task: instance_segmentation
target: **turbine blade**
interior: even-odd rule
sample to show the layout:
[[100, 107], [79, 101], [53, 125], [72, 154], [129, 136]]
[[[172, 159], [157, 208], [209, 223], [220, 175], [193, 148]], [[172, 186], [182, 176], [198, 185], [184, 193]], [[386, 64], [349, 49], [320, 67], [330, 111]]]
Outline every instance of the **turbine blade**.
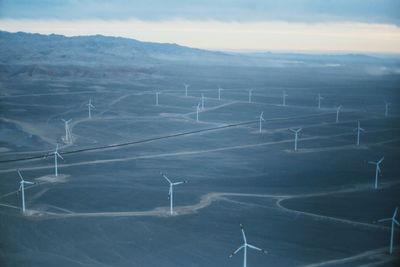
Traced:
[[244, 245], [241, 246], [232, 253], [230, 254], [229, 258], [231, 258], [236, 254], [243, 248], [244, 248]]
[[176, 185], [187, 183], [187, 181], [179, 181], [181, 182], [176, 182], [171, 184], [175, 186]]
[[398, 210], [398, 207], [396, 207], [393, 217], [394, 218], [396, 218]]
[[390, 221], [393, 219], [391, 218], [383, 218], [385, 219], [381, 219], [376, 222], [383, 222]]
[[21, 180], [21, 181], [25, 181], [24, 180], [21, 174], [19, 168], [17, 171], [19, 176]]
[[250, 244], [247, 244], [248, 247], [255, 250], [260, 251], [266, 254], [267, 253], [269, 253], [263, 249], [262, 249]]
[[165, 174], [161, 173], [160, 173], [171, 185], [172, 183]]
[[56, 155], [62, 159], [64, 160], [64, 158], [57, 152], [56, 151]]
[[400, 226], [400, 223], [395, 219], [393, 219], [394, 223], [399, 226]]
[[384, 159], [384, 157], [383, 157], [376, 163], [380, 164]]
[[241, 224], [240, 224], [242, 235], [245, 245], [247, 242], [245, 234], [243, 225]]
[[26, 181], [23, 182], [26, 184], [32, 185], [35, 184], [34, 182]]

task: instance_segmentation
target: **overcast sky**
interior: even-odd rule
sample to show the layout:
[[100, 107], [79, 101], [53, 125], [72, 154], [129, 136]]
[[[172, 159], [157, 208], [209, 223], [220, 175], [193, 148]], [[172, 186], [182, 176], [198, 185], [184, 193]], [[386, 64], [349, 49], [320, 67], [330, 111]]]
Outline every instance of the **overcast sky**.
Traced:
[[22, 31], [71, 35], [101, 34], [128, 37], [148, 41], [177, 43], [202, 48], [225, 50], [335, 51], [366, 52], [400, 52], [400, 0], [144, 0], [140, 1], [124, 0], [0, 0], [0, 29], [10, 31]]

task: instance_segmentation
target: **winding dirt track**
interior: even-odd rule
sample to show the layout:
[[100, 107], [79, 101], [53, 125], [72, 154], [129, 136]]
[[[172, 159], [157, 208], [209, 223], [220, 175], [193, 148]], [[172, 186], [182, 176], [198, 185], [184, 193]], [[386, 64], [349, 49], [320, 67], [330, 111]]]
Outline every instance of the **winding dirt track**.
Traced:
[[[216, 201], [225, 201], [230, 197], [268, 198], [275, 200], [275, 204], [278, 209], [284, 212], [307, 216], [319, 220], [326, 220], [341, 223], [349, 224], [353, 226], [358, 226], [362, 227], [375, 228], [387, 230], [388, 227], [381, 225], [370, 223], [359, 222], [345, 219], [294, 210], [287, 208], [282, 205], [282, 201], [292, 199], [322, 196], [344, 193], [359, 192], [371, 190], [371, 186], [368, 184], [363, 184], [349, 188], [332, 190], [330, 191], [321, 191], [312, 193], [293, 195], [257, 194], [245, 193], [223, 192], [213, 192], [203, 195], [198, 203], [184, 206], [174, 206], [175, 213], [174, 216], [186, 215], [196, 213], [200, 210], [206, 208]], [[146, 216], [169, 216], [169, 207], [158, 207], [151, 210], [143, 211], [106, 212], [87, 212], [83, 213], [70, 211], [61, 213], [36, 210], [29, 210], [29, 214], [34, 217], [39, 217], [43, 219], [60, 218], [85, 217], [123, 217]], [[380, 189], [387, 188], [400, 183], [400, 181], [395, 181], [393, 182], [381, 184]], [[15, 191], [2, 195], [1, 198], [15, 194]], [[0, 203], [0, 205], [13, 208], [19, 208], [15, 206]], [[60, 210], [64, 209], [58, 208]]]

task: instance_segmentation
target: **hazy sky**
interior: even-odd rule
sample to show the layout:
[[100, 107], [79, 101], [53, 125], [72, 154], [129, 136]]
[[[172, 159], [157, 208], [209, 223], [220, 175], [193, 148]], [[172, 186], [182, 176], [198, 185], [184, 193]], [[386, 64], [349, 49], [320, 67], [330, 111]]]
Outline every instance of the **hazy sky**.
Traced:
[[0, 29], [10, 31], [20, 31], [74, 35], [100, 34], [129, 37], [147, 41], [176, 43], [194, 47], [224, 50], [343, 51], [368, 52], [400, 52], [400, 0], [144, 0], [140, 1], [124, 0], [0, 0]]

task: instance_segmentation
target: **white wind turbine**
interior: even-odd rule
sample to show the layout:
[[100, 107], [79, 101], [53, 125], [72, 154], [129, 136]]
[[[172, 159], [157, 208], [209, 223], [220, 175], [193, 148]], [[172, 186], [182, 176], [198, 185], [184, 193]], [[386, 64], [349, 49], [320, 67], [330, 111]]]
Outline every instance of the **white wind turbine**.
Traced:
[[231, 258], [236, 254], [242, 249], [244, 250], [243, 263], [243, 267], [247, 267], [247, 248], [253, 249], [264, 253], [267, 254], [268, 252], [264, 250], [253, 245], [247, 243], [247, 241], [243, 226], [244, 225], [240, 224], [243, 240], [244, 243], [237, 249], [231, 254], [230, 254], [229, 258]]
[[185, 97], [189, 96], [188, 95], [188, 89], [189, 85], [188, 84], [184, 84], [185, 90]]
[[56, 150], [53, 152], [48, 153], [45, 157], [49, 156], [50, 155], [54, 155], [54, 159], [55, 171], [55, 176], [58, 176], [58, 161], [57, 163], [58, 157], [64, 160], [62, 156], [58, 153], [58, 143], [56, 146]]
[[263, 116], [263, 113], [265, 112], [262, 111], [259, 117], [259, 131], [261, 134], [262, 130], [262, 122], [265, 122], [265, 120]]
[[342, 107], [340, 104], [336, 109], [336, 123], [340, 122], [339, 121], [339, 114]]
[[201, 95], [201, 104], [202, 108], [200, 109], [204, 110], [204, 106], [205, 98], [203, 92]]
[[282, 99], [282, 106], [286, 106], [286, 98], [288, 95], [285, 90], [284, 92], [283, 90]]
[[382, 222], [391, 221], [391, 231], [390, 242], [390, 246], [389, 253], [391, 254], [393, 253], [394, 237], [395, 225], [400, 226], [400, 224], [396, 219], [396, 218], [398, 211], [398, 207], [396, 207], [392, 217], [391, 218], [387, 218], [378, 220], [378, 222]]
[[73, 119], [66, 120], [62, 119], [63, 123], [64, 121], [65, 127], [65, 144], [66, 142], [68, 144], [72, 142], [72, 138], [69, 127], [69, 122], [73, 121], [71, 120]]
[[200, 106], [200, 102], [199, 102], [196, 108], [196, 120], [198, 123], [199, 119]]
[[218, 89], [218, 100], [221, 100], [221, 91], [223, 90], [220, 86]]
[[187, 181], [173, 182], [171, 182], [171, 181], [165, 174], [161, 173], [160, 174], [168, 181], [169, 185], [169, 192], [168, 196], [170, 200], [170, 215], [173, 215], [173, 186], [179, 185], [182, 184], [187, 183]]
[[21, 180], [20, 182], [20, 186], [18, 191], [21, 191], [22, 203], [22, 212], [25, 213], [25, 199], [24, 190], [25, 190], [24, 186], [25, 184], [30, 185], [36, 184], [33, 182], [27, 181], [26, 182], [23, 178], [20, 172], [20, 170], [17, 170], [18, 173]]
[[85, 105], [89, 106], [88, 107], [88, 116], [90, 120], [91, 118], [91, 109], [93, 108], [94, 110], [95, 106], [93, 104], [92, 106], [91, 99], [89, 99], [89, 103]]
[[372, 161], [367, 162], [370, 164], [376, 165], [375, 172], [375, 183], [374, 188], [377, 189], [378, 185], [378, 177], [381, 172], [380, 164], [383, 162], [384, 158], [383, 156], [379, 161], [376, 162]]
[[385, 117], [388, 117], [389, 107], [391, 104], [391, 103], [385, 101]]
[[295, 151], [297, 151], [298, 133], [303, 129], [301, 128], [297, 128], [299, 129], [290, 129], [290, 131], [292, 131], [295, 135], [294, 150]]
[[251, 103], [252, 101], [252, 93], [253, 89], [249, 89], [251, 90], [248, 90], [248, 103]]
[[322, 108], [321, 107], [321, 100], [325, 99], [321, 96], [320, 92], [317, 97], [318, 103], [318, 109]]
[[360, 127], [360, 121], [358, 121], [357, 128], [353, 130], [357, 131], [357, 138], [356, 143], [358, 147], [360, 143], [360, 134], [362, 130], [364, 132], [365, 130], [364, 129]]

